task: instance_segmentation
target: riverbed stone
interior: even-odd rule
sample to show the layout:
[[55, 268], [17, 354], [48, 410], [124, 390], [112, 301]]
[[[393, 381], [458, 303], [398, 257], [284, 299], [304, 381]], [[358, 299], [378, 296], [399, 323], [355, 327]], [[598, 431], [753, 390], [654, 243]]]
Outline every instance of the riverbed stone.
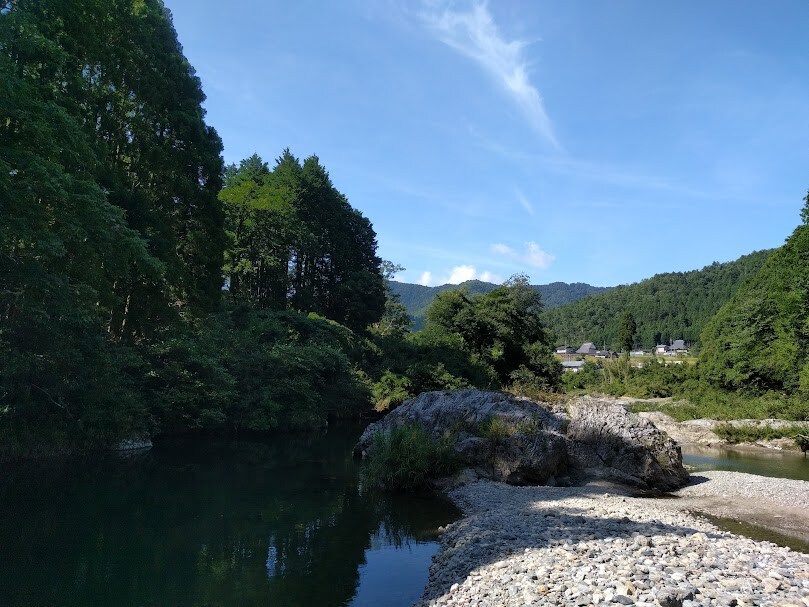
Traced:
[[[679, 501], [630, 496], [619, 488], [607, 495], [590, 485], [578, 487], [512, 486], [483, 479], [451, 490], [448, 496], [464, 511], [464, 518], [449, 525], [430, 569], [428, 585], [418, 607], [442, 605], [457, 607], [487, 603], [493, 607], [558, 606], [568, 607], [634, 605], [641, 607], [777, 607], [783, 605], [809, 606], [809, 554], [727, 533], [684, 508]], [[724, 487], [710, 478], [701, 483], [705, 491]], [[650, 558], [637, 553], [636, 545], [652, 551]], [[798, 497], [809, 494], [809, 483], [803, 482]]]

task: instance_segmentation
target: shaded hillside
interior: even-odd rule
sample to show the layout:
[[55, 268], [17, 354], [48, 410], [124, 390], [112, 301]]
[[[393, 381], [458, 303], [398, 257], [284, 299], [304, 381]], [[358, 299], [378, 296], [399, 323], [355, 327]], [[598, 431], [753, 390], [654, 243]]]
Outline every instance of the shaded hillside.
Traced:
[[[438, 293], [452, 289], [463, 288], [471, 294], [480, 294], [492, 292], [498, 285], [477, 280], [471, 280], [457, 285], [449, 284], [433, 287], [395, 281], [388, 282], [393, 293], [398, 295], [402, 304], [406, 306], [415, 323], [415, 328], [421, 328], [428, 307]], [[541, 295], [546, 308], [552, 308], [576, 301], [593, 294], [606, 290], [606, 287], [597, 287], [583, 283], [573, 283], [556, 282], [548, 284], [531, 286]]]
[[803, 225], [795, 230], [784, 246], [774, 252], [759, 271], [739, 289], [706, 326], [702, 336], [701, 370], [703, 377], [718, 387], [734, 390], [740, 389], [761, 393], [770, 390], [792, 393], [809, 391], [809, 371], [807, 349], [809, 345], [809, 226]]
[[588, 340], [602, 346], [617, 348], [618, 318], [628, 309], [636, 319], [639, 344], [648, 349], [658, 343], [668, 343], [676, 338], [696, 343], [704, 326], [731, 297], [738, 287], [760, 269], [772, 251], [758, 251], [726, 263], [714, 263], [699, 270], [659, 274], [641, 282], [617, 287], [570, 304], [544, 311], [543, 316], [559, 343], [567, 342], [576, 345]]

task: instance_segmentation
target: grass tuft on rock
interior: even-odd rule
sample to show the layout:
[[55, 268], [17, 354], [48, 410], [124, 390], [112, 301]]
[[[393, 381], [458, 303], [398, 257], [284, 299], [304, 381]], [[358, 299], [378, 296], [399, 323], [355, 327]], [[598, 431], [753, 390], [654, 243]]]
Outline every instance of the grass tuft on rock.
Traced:
[[389, 432], [379, 432], [374, 436], [368, 459], [362, 468], [362, 481], [366, 484], [380, 487], [388, 491], [400, 492], [423, 490], [429, 488], [432, 480], [450, 475], [460, 469], [461, 462], [454, 450], [454, 436], [446, 434], [437, 440], [433, 438], [421, 427], [415, 424], [394, 429]]

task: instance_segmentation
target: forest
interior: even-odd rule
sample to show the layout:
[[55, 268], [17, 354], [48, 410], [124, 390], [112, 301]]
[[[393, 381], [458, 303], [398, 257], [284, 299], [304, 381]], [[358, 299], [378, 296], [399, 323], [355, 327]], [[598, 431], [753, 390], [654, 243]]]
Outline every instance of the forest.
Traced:
[[[422, 333], [409, 333], [410, 319], [385, 284], [397, 267], [378, 258], [374, 227], [339, 191], [316, 156], [298, 159], [287, 149], [270, 165], [255, 154], [236, 165], [224, 166], [221, 139], [205, 120], [201, 82], [184, 56], [168, 11], [159, 0], [47, 0], [5, 4], [0, 17], [0, 351], [0, 457], [46, 454], [114, 445], [125, 438], [183, 433], [240, 433], [321, 428], [331, 416], [356, 416], [376, 403], [382, 408], [424, 390], [465, 386], [498, 387], [517, 380], [554, 388], [559, 379], [548, 336], [537, 319], [542, 300], [519, 276], [474, 301], [462, 295], [447, 296]], [[468, 321], [475, 331], [457, 332]]]
[[580, 345], [587, 340], [607, 349], [621, 350], [618, 321], [624, 312], [631, 312], [637, 324], [636, 346], [649, 349], [658, 344], [668, 344], [679, 338], [698, 345], [703, 327], [731, 297], [739, 286], [762, 267], [770, 255], [770, 251], [758, 251], [726, 263], [714, 263], [699, 270], [659, 274], [634, 284], [620, 286], [544, 312], [543, 318], [553, 333], [558, 344]]

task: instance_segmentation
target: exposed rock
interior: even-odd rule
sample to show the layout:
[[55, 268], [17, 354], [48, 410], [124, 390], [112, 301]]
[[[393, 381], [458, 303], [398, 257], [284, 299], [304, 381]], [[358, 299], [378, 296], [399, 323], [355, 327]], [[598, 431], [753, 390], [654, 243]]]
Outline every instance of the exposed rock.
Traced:
[[382, 419], [367, 427], [355, 449], [357, 455], [372, 457], [373, 435], [409, 425], [420, 425], [436, 439], [449, 433], [454, 437], [456, 451], [467, 466], [475, 470], [476, 475], [514, 484], [567, 484], [571, 478], [580, 481], [595, 478], [620, 482], [641, 489], [669, 490], [683, 485], [688, 479], [678, 446], [649, 422], [641, 419], [613, 401], [584, 397], [568, 402], [569, 415], [563, 408], [506, 393], [475, 390], [456, 390], [424, 393], [406, 402]]
[[646, 489], [672, 490], [682, 486], [688, 481], [688, 473], [683, 467], [680, 447], [665, 433], [657, 429], [653, 423], [630, 412], [614, 401], [584, 396], [569, 403], [568, 408], [570, 419], [567, 434], [571, 467], [588, 477], [602, 478]]
[[[563, 432], [567, 422], [566, 416], [525, 398], [506, 393], [475, 390], [426, 392], [395, 409], [381, 420], [367, 426], [354, 453], [371, 456], [372, 437], [375, 433], [414, 424], [422, 426], [436, 439], [449, 432], [456, 436], [455, 448], [466, 464], [491, 478], [513, 484], [541, 484], [565, 470], [567, 465], [567, 451]], [[497, 427], [504, 435], [490, 431], [493, 418], [501, 423]]]

